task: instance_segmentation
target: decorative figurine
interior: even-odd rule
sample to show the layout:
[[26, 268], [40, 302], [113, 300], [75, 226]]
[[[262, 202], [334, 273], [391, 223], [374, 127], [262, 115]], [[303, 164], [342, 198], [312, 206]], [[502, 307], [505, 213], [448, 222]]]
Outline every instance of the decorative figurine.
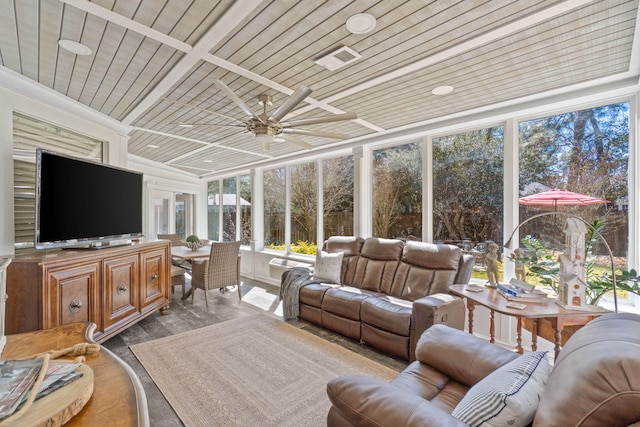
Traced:
[[490, 243], [487, 247], [487, 253], [485, 257], [485, 262], [487, 270], [487, 274], [490, 287], [496, 287], [499, 280], [499, 269], [497, 261], [498, 261], [499, 257], [498, 251], [499, 247], [496, 243]]
[[560, 265], [559, 286], [559, 295], [557, 303], [565, 308], [572, 309], [583, 309], [589, 307], [586, 303], [585, 262], [585, 242], [586, 226], [581, 222], [573, 218], [568, 218], [564, 229], [566, 238], [566, 243], [567, 251], [559, 256]]
[[[516, 261], [515, 264], [515, 275], [516, 279], [521, 281], [526, 282], [526, 270], [525, 265]], [[516, 248], [512, 254], [512, 258], [524, 258], [524, 252], [521, 248]]]

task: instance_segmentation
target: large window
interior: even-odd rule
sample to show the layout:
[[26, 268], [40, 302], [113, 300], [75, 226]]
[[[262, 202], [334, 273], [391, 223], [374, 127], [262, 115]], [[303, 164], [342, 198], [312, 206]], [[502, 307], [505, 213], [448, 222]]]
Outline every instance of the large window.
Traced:
[[291, 252], [314, 254], [316, 253], [317, 219], [318, 205], [317, 178], [317, 164], [313, 162], [299, 165], [291, 166], [290, 170], [291, 174]]
[[[552, 189], [562, 189], [583, 195], [608, 200], [607, 204], [582, 205], [578, 202], [568, 201], [568, 205], [561, 203], [555, 206], [520, 205], [520, 222], [525, 221], [535, 215], [555, 210], [576, 215], [593, 225], [597, 224], [615, 256], [615, 266], [626, 269], [627, 261], [628, 212], [629, 104], [623, 103], [570, 112], [519, 123], [520, 140], [519, 145], [520, 161], [520, 196], [529, 196]], [[563, 250], [565, 216], [559, 215], [544, 215], [538, 219], [530, 220], [521, 227], [520, 238], [531, 238], [524, 247], [530, 249], [532, 244], [545, 248], [555, 261], [554, 254]], [[587, 264], [587, 282], [611, 270], [608, 252], [599, 239], [595, 239]], [[619, 296], [623, 300], [634, 296], [623, 291]]]
[[223, 195], [222, 199], [223, 203], [223, 241], [235, 241], [236, 239], [237, 198], [236, 177], [228, 178], [223, 180]]
[[286, 201], [285, 196], [286, 187], [285, 174], [285, 167], [265, 171], [263, 177], [264, 211], [264, 246], [271, 249], [284, 250], [285, 238], [284, 234], [285, 228], [285, 205]]
[[400, 238], [412, 240], [422, 240], [422, 153], [420, 142], [373, 151], [373, 232], [375, 237], [392, 238]]
[[220, 194], [220, 182], [218, 180], [208, 182], [207, 206], [208, 208], [208, 219], [207, 217], [208, 224], [207, 239], [214, 241], [219, 241], [220, 233], [220, 226], [219, 228], [220, 220], [221, 205]]
[[339, 235], [346, 236], [353, 235], [353, 210], [354, 188], [354, 162], [352, 156], [338, 158], [325, 160], [322, 162], [323, 172], [323, 219], [324, 237], [325, 241], [328, 237]]
[[251, 206], [252, 198], [252, 179], [251, 175], [242, 175], [239, 179], [239, 191], [240, 199], [239, 201], [240, 205], [241, 219], [240, 217], [241, 225], [240, 235], [242, 245], [250, 245], [252, 237], [252, 231], [251, 227], [252, 225], [251, 218], [252, 204]]
[[434, 241], [455, 244], [461, 246], [465, 252], [473, 254], [476, 258], [476, 276], [484, 279], [484, 259], [489, 243], [494, 242], [501, 247], [503, 239], [503, 127], [496, 127], [477, 130], [433, 139], [433, 209]]

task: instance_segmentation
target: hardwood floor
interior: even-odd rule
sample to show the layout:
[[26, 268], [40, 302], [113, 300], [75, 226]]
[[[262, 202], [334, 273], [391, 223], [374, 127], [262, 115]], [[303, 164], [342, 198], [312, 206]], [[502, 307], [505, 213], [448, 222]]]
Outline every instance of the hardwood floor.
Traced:
[[[189, 298], [183, 301], [181, 289], [177, 286], [169, 309], [164, 316], [156, 312], [102, 344], [131, 366], [142, 382], [147, 396], [150, 422], [153, 427], [182, 426], [181, 422], [173, 410], [128, 347], [135, 344], [226, 321], [261, 312], [266, 312], [281, 318], [282, 307], [278, 297], [278, 287], [261, 283], [243, 281], [241, 288], [243, 299], [239, 301], [236, 289], [230, 289], [224, 294], [218, 291], [208, 291], [209, 307], [205, 306], [204, 295], [200, 289], [196, 291], [194, 302]], [[290, 321], [288, 323], [377, 361], [384, 365], [400, 371], [407, 365], [406, 361], [392, 358], [360, 343], [304, 321]], [[191, 288], [187, 277], [187, 289]]]

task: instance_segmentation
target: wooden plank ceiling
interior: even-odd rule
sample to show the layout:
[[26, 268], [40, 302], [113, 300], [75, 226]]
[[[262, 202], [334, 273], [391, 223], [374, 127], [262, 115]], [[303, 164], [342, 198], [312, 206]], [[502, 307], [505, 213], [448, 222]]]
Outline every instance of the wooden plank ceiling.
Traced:
[[[261, 164], [308, 150], [290, 142], [273, 142], [267, 151], [235, 119], [246, 119], [246, 114], [213, 83], [220, 78], [256, 115], [263, 111], [257, 96], [266, 93], [273, 97], [272, 113], [298, 87], [305, 84], [314, 91], [286, 117], [304, 118], [319, 117], [345, 112], [357, 112], [358, 120], [304, 126], [308, 130], [339, 132], [350, 136], [346, 141], [312, 136], [299, 137], [318, 150], [327, 144], [348, 143], [350, 138], [361, 137], [472, 109], [529, 96], [578, 83], [631, 72], [639, 0], [503, 0], [393, 1], [383, 0], [271, 1], [191, 0], [0, 0], [0, 64], [130, 126], [129, 153], [203, 177], [225, 170]], [[358, 52], [363, 58], [333, 72], [315, 63], [315, 59], [344, 45]], [[351, 15], [364, 12], [376, 17], [375, 30], [365, 34], [351, 34], [344, 24]], [[89, 56], [76, 56], [57, 46], [60, 38], [81, 42], [93, 50]], [[439, 85], [452, 85], [455, 91], [442, 97], [430, 92]], [[200, 124], [192, 128], [179, 127], [180, 123]]]

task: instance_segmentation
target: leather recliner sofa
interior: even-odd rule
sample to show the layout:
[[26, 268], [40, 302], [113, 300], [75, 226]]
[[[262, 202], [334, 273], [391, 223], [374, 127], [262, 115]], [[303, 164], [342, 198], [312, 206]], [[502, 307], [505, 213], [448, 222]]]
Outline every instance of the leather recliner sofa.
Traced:
[[325, 252], [334, 253], [342, 252], [341, 283], [319, 283], [310, 276], [299, 288], [299, 317], [398, 357], [413, 361], [415, 345], [422, 332], [433, 324], [444, 323], [459, 329], [464, 327], [465, 306], [463, 301], [449, 293], [449, 285], [456, 283], [465, 284], [469, 282], [474, 262], [473, 256], [463, 255], [461, 249], [455, 246], [394, 239], [366, 238], [335, 236], [329, 238], [322, 247]]
[[[417, 360], [407, 366], [398, 376], [388, 383], [377, 379], [361, 376], [348, 376], [336, 378], [328, 383], [327, 392], [332, 405], [328, 414], [327, 425], [331, 427], [364, 426], [405, 426], [442, 427], [467, 425], [451, 414], [471, 389], [495, 371], [500, 379], [504, 371], [497, 370], [523, 356], [470, 334], [441, 325], [435, 325], [423, 334], [416, 350]], [[540, 389], [531, 395], [529, 408], [516, 401], [528, 413], [527, 417], [509, 414], [508, 422], [499, 424], [496, 416], [477, 425], [502, 425], [545, 427], [561, 427], [640, 426], [640, 315], [627, 313], [619, 314], [612, 313], [598, 317], [576, 332], [560, 352], [552, 368], [539, 383]], [[491, 405], [487, 401], [490, 395], [485, 388], [480, 388], [480, 406], [474, 416]], [[497, 406], [501, 412], [510, 407], [503, 398]], [[516, 392], [512, 387], [505, 393], [512, 397]]]

